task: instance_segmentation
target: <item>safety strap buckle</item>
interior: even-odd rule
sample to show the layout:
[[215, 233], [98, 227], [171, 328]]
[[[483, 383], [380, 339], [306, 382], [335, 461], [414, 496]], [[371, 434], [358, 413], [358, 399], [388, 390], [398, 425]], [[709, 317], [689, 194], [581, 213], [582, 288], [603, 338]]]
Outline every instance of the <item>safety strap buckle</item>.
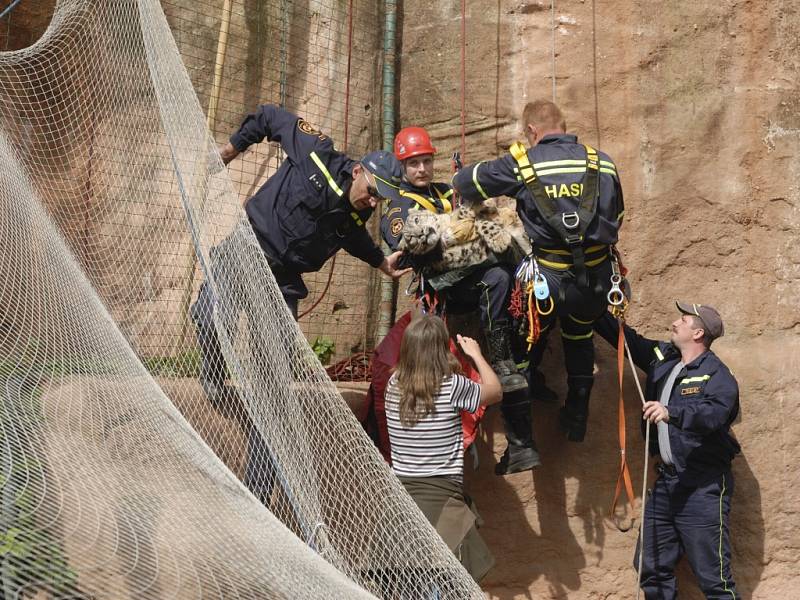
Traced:
[[577, 212], [572, 212], [568, 213], [562, 213], [562, 223], [567, 230], [573, 230], [577, 228], [580, 224], [580, 218]]

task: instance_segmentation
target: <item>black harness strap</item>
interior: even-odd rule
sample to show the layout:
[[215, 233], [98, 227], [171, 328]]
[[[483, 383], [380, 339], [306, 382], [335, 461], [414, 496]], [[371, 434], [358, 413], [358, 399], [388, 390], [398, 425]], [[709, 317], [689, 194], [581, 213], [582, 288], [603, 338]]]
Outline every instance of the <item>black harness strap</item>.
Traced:
[[522, 178], [533, 199], [537, 209], [545, 220], [561, 237], [572, 255], [574, 273], [578, 287], [588, 289], [589, 285], [584, 248], [585, 233], [589, 225], [595, 217], [599, 190], [599, 161], [597, 153], [592, 147], [586, 145], [586, 171], [582, 181], [583, 189], [576, 211], [570, 212], [560, 212], [555, 198], [549, 196], [536, 174], [535, 169], [528, 159], [527, 152], [520, 143], [511, 147], [511, 152], [518, 164]]

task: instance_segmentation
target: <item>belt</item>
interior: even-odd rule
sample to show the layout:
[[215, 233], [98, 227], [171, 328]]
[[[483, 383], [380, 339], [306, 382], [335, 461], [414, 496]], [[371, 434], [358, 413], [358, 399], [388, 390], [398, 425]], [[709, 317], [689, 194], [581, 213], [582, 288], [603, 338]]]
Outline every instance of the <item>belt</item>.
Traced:
[[677, 472], [674, 465], [669, 465], [662, 463], [658, 463], [656, 466], [656, 470], [659, 474], [664, 475], [664, 474], [672, 476], [676, 476]]
[[[557, 248], [556, 249], [535, 247], [534, 252], [540, 264], [551, 269], [562, 270], [569, 270], [573, 265], [572, 258], [572, 254], [569, 250]], [[604, 245], [597, 245], [584, 248], [585, 262], [586, 267], [593, 267], [599, 265], [609, 258], [609, 247]]]

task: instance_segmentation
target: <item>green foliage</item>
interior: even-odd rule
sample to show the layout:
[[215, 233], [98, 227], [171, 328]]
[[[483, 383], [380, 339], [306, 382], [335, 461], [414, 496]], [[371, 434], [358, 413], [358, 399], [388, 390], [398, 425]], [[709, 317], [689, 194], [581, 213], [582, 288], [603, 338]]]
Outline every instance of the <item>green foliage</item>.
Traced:
[[202, 358], [199, 350], [191, 350], [174, 356], [164, 356], [148, 357], [141, 359], [151, 375], [159, 377], [196, 378], [199, 376]]
[[[14, 451], [13, 442], [11, 454], [2, 459], [2, 471], [6, 474], [0, 477], [0, 486], [13, 501], [5, 505], [0, 505], [0, 522], [6, 524], [0, 528], [0, 560], [2, 564], [4, 579], [20, 589], [24, 587], [30, 590], [42, 589], [56, 595], [73, 597], [77, 589], [77, 575], [69, 566], [63, 551], [50, 529], [42, 528], [36, 517], [36, 507], [41, 506], [45, 489], [46, 465], [37, 457]], [[0, 375], [0, 447], [5, 445], [7, 432], [15, 430], [35, 431], [41, 418], [40, 393], [38, 388], [23, 384], [19, 386], [19, 392], [4, 397], [2, 393], [14, 388]], [[7, 460], [15, 456], [13, 463]]]
[[335, 344], [333, 340], [327, 337], [322, 336], [318, 336], [312, 344], [312, 349], [322, 365], [328, 365], [335, 351]]

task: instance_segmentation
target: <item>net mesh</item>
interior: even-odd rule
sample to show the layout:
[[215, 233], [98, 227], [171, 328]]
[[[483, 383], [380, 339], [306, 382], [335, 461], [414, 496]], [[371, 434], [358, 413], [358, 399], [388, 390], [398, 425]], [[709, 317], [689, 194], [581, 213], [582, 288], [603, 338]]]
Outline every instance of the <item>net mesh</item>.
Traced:
[[[66, 0], [59, 3], [48, 31], [33, 47], [0, 55], [0, 412], [0, 598], [302, 597], [473, 598], [483, 595], [406, 494], [361, 429], [289, 313], [241, 208], [247, 182], [268, 176], [280, 157], [274, 147], [256, 148], [234, 173], [222, 168], [201, 107], [214, 88], [203, 88], [208, 78], [193, 71], [220, 47], [174, 36], [157, 0]], [[329, 131], [345, 125], [340, 101], [342, 31], [348, 29], [341, 2], [297, 4], [285, 2], [257, 3], [265, 47], [252, 59], [281, 96], [300, 114], [329, 109]], [[232, 393], [211, 406], [197, 381], [200, 359], [187, 311], [202, 275], [219, 300], [212, 312]], [[178, 5], [165, 3], [172, 27], [217, 29], [224, 16], [215, 20]], [[232, 84], [220, 97], [216, 131], [229, 130], [237, 111]], [[365, 61], [352, 86], [374, 89], [378, 61]], [[231, 13], [231, 26], [252, 27], [248, 3]], [[370, 141], [362, 114], [361, 144]], [[294, 29], [308, 32], [305, 40], [291, 39]], [[349, 275], [362, 286], [367, 276]]]

